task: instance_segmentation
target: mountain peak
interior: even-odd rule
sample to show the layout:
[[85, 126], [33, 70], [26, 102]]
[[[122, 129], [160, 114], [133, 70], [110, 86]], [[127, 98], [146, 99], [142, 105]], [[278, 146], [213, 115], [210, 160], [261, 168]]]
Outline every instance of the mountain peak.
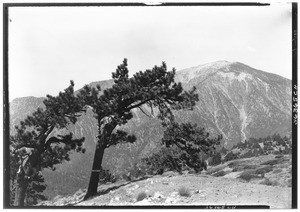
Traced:
[[215, 74], [217, 72], [221, 70], [228, 71], [230, 66], [236, 62], [231, 62], [223, 60], [219, 60], [219, 61], [212, 62], [200, 65], [185, 69], [179, 71], [177, 77], [178, 81], [184, 82], [188, 82], [193, 79], [200, 77], [204, 77]]
[[204, 67], [219, 68], [224, 67], [232, 64], [233, 63], [225, 60], [221, 60], [217, 61], [208, 63], [198, 66], [199, 67]]

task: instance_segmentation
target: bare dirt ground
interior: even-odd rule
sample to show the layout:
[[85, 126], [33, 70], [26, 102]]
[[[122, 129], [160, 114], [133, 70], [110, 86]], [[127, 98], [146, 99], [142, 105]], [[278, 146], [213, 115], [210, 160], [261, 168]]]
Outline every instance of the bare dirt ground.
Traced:
[[[291, 175], [290, 156], [285, 156], [282, 158], [276, 159], [274, 155], [268, 155], [254, 158], [242, 159], [231, 161], [214, 167], [210, 167], [207, 171], [200, 174], [191, 174], [185, 173], [181, 175], [173, 172], [167, 172], [162, 175], [153, 176], [146, 179], [138, 180], [130, 182], [121, 181], [111, 184], [102, 185], [98, 187], [99, 195], [86, 201], [82, 201], [85, 191], [80, 190], [70, 197], [57, 197], [50, 201], [41, 202], [39, 205], [47, 205], [64, 206], [68, 205], [77, 206], [116, 206], [139, 205], [145, 206], [158, 205], [184, 205], [188, 206], [195, 205], [266, 205], [272, 208], [291, 208], [291, 187], [290, 183]], [[243, 172], [251, 175], [250, 179], [240, 177]], [[267, 170], [266, 173], [261, 171]]]

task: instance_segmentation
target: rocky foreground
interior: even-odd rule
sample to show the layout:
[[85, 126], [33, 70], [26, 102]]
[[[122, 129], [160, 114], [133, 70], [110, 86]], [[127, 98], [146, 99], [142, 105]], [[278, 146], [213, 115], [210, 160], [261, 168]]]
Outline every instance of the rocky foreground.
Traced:
[[[201, 205], [266, 205], [272, 208], [291, 208], [291, 188], [290, 181], [291, 173], [290, 156], [285, 156], [282, 158], [276, 158], [272, 155], [246, 159], [241, 159], [225, 163], [218, 166], [209, 168], [206, 172], [199, 174], [190, 174], [186, 172], [181, 175], [174, 172], [166, 172], [162, 175], [152, 176], [145, 179], [136, 180], [131, 182], [121, 181], [111, 184], [102, 185], [98, 189], [100, 194], [93, 198], [83, 201], [85, 190], [80, 190], [72, 196], [66, 197], [58, 196], [51, 201], [40, 202], [39, 206], [129, 206], [182, 205], [188, 206]], [[250, 178], [242, 178], [239, 176], [249, 174]]]

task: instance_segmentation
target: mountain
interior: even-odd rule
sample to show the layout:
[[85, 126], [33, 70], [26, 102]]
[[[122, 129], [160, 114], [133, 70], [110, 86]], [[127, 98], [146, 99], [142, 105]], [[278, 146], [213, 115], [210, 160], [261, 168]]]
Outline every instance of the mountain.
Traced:
[[[254, 69], [244, 64], [236, 62], [219, 61], [186, 69], [176, 72], [176, 82], [180, 81], [185, 89], [189, 89], [195, 85], [200, 98], [193, 111], [184, 111], [176, 112], [176, 119], [183, 122], [190, 121], [206, 128], [212, 136], [223, 134], [222, 145], [229, 149], [233, 146], [252, 137], [257, 138], [264, 137], [278, 133], [283, 136], [290, 135], [292, 126], [291, 117], [291, 81], [280, 76]], [[71, 157], [71, 161], [58, 166], [57, 171], [53, 172], [48, 170], [43, 171], [48, 185], [46, 192], [50, 197], [71, 193], [87, 186], [92, 164], [96, 139], [97, 126], [91, 110], [79, 119], [77, 125], [68, 127], [79, 137], [84, 136], [86, 140], [84, 145], [87, 150], [85, 154], [74, 153]], [[121, 128], [135, 134], [138, 139], [134, 144], [123, 144], [107, 149], [104, 156], [104, 168], [108, 169], [115, 174], [123, 174], [127, 168], [132, 167], [140, 158], [148, 156], [159, 149], [159, 143], [163, 133], [162, 129], [158, 120], [154, 118], [151, 119], [138, 110], [133, 110], [134, 118]], [[25, 97], [13, 100], [10, 104], [11, 126], [15, 125], [30, 112], [42, 105], [43, 98]], [[101, 84], [102, 90], [113, 85], [112, 80], [91, 83], [92, 87]]]

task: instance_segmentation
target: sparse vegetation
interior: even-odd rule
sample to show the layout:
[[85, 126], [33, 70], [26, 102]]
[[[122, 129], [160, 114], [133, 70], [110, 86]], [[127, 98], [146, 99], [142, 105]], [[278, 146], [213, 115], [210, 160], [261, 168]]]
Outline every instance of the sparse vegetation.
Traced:
[[255, 170], [246, 170], [240, 174], [239, 178], [244, 180], [248, 182], [253, 178], [258, 178], [259, 176], [255, 174]]
[[282, 172], [282, 169], [277, 169], [273, 170], [273, 172], [274, 174]]
[[[249, 158], [262, 155], [274, 154], [277, 156], [274, 158], [279, 159], [284, 158], [285, 153], [286, 154], [291, 154], [292, 150], [292, 142], [291, 138], [286, 137], [286, 136], [282, 138], [279, 134], [273, 134], [275, 135], [264, 137], [266, 138], [249, 138], [251, 139], [244, 141], [246, 142], [240, 142], [233, 146], [231, 150], [223, 152], [224, 157], [223, 162], [224, 162], [240, 158]], [[276, 164], [275, 160], [273, 163]], [[267, 165], [271, 165], [269, 164], [264, 164]]]
[[266, 178], [261, 182], [259, 183], [261, 184], [271, 186], [272, 184], [272, 182], [267, 178]]
[[292, 187], [292, 179], [290, 179], [292, 178], [288, 179], [287, 184], [288, 182], [288, 187]]
[[187, 188], [183, 186], [179, 188], [178, 191], [178, 192], [180, 196], [189, 197], [191, 196], [191, 192], [190, 189]]
[[255, 174], [264, 174], [272, 171], [273, 169], [273, 167], [271, 166], [264, 166], [266, 167], [262, 167], [255, 170]]
[[142, 201], [143, 199], [147, 198], [147, 195], [145, 191], [141, 191], [143, 192], [138, 193], [136, 200], [138, 203], [138, 201]]
[[114, 183], [115, 181], [116, 183], [117, 179], [112, 173], [111, 174], [109, 170], [105, 170], [103, 169], [100, 174], [99, 178], [99, 182], [103, 184], [110, 182]]
[[210, 164], [212, 166], [214, 166], [219, 165], [222, 161], [221, 162], [222, 158], [221, 154], [222, 153], [218, 152], [214, 154], [213, 155], [211, 159]]
[[218, 165], [220, 166], [209, 168], [211, 169], [207, 170], [207, 174], [211, 174], [210, 175], [214, 173], [218, 172], [222, 170], [227, 166], [225, 165]]
[[272, 166], [277, 164], [281, 161], [278, 159], [272, 159], [274, 160], [270, 160], [262, 163], [259, 165], [271, 165]]
[[279, 185], [278, 181], [274, 180], [274, 181], [269, 180], [271, 179], [266, 178], [261, 182], [259, 183], [261, 184], [271, 186], [278, 186]]
[[242, 168], [245, 169], [255, 169], [259, 166], [255, 165], [253, 165], [249, 164], [251, 165], [246, 165]]
[[219, 177], [226, 175], [226, 172], [223, 170], [219, 170], [221, 171], [216, 172], [213, 174], [212, 175], [212, 176]]

